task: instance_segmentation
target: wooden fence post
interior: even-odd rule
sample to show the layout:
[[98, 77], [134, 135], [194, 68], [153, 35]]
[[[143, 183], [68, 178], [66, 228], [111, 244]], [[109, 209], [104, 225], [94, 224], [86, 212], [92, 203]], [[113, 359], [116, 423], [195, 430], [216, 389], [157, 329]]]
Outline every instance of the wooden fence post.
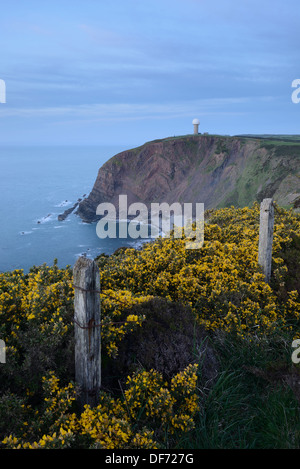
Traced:
[[270, 198], [262, 200], [260, 208], [260, 218], [259, 237], [258, 260], [259, 265], [261, 266], [267, 282], [268, 283], [270, 282], [271, 274], [272, 252], [273, 233], [274, 223], [274, 210], [273, 199]]
[[94, 261], [84, 257], [80, 257], [76, 262], [73, 271], [73, 276], [75, 293], [74, 300], [74, 318], [75, 340], [75, 380], [81, 391], [81, 405], [88, 404], [92, 407], [97, 404], [101, 383], [101, 337], [100, 322], [101, 318], [100, 309], [100, 275], [98, 266]]

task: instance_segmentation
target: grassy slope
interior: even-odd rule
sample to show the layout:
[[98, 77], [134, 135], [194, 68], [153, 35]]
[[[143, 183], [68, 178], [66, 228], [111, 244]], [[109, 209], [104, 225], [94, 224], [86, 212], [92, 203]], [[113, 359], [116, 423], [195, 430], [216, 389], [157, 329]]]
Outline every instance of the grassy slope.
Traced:
[[[255, 136], [251, 137], [245, 137], [245, 140], [253, 138], [261, 140], [260, 147], [268, 152], [263, 160], [259, 154], [254, 152], [251, 158], [247, 159], [246, 165], [243, 171], [238, 177], [236, 183], [236, 187], [222, 202], [218, 207], [227, 207], [231, 205], [238, 207], [247, 206], [252, 201], [256, 200], [260, 202], [263, 198], [272, 197], [282, 206], [289, 209], [293, 206], [287, 202], [286, 198], [288, 191], [289, 177], [294, 175], [299, 177], [300, 159], [300, 136], [283, 137], [277, 136], [260, 137]], [[297, 189], [300, 193], [300, 177]], [[295, 171], [290, 171], [292, 167]]]

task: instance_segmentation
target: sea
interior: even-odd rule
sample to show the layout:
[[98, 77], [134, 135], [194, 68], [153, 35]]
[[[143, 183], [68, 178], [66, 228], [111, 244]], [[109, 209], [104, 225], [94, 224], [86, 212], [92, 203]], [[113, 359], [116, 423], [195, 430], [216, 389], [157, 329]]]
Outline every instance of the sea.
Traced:
[[58, 221], [58, 215], [62, 213], [91, 192], [99, 169], [108, 159], [127, 148], [122, 146], [0, 146], [0, 189], [1, 193], [0, 214], [0, 273], [22, 268], [26, 274], [32, 266], [38, 266], [45, 263], [51, 266], [56, 258], [59, 267], [73, 266], [79, 256], [94, 258], [102, 253], [111, 254], [120, 246], [140, 247], [142, 239], [98, 238], [96, 231], [96, 223], [85, 223], [73, 212], [63, 221]]

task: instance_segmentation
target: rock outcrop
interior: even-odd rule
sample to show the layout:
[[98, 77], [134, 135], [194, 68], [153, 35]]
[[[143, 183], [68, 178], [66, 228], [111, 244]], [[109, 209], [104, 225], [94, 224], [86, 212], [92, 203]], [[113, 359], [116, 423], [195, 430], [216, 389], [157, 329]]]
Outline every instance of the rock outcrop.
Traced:
[[244, 137], [230, 137], [206, 135], [189, 135], [181, 137], [167, 138], [146, 143], [140, 147], [119, 153], [106, 162], [99, 170], [93, 189], [87, 198], [80, 202], [76, 213], [86, 222], [93, 222], [100, 218], [96, 214], [96, 207], [103, 202], [111, 202], [118, 208], [119, 194], [127, 194], [128, 204], [135, 202], [144, 202], [149, 209], [152, 202], [204, 203], [205, 209], [231, 206], [242, 207], [271, 196], [280, 206], [291, 207], [299, 203], [300, 191], [300, 142]]
[[[75, 204], [71, 207], [70, 208], [65, 210], [63, 213], [58, 215], [58, 221], [64, 221], [76, 208], [82, 200], [82, 198], [79, 198]], [[85, 194], [82, 196], [84, 197], [87, 195]]]

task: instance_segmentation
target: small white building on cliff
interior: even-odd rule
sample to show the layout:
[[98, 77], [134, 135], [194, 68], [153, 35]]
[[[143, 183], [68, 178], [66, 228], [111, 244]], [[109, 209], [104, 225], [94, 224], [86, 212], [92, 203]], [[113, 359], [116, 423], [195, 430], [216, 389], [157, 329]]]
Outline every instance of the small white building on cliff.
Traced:
[[198, 129], [200, 122], [196, 117], [195, 120], [194, 118], [192, 122], [194, 129], [194, 134], [197, 135], [198, 135]]

